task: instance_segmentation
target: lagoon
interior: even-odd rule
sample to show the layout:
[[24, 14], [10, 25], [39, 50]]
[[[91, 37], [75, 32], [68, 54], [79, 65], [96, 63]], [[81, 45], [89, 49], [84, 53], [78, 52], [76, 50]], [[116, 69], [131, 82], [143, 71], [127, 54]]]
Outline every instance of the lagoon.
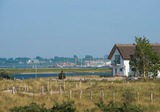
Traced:
[[[36, 74], [32, 73], [34, 74], [13, 74], [14, 78], [19, 79], [31, 79], [36, 78], [51, 77], [57, 77], [59, 73], [48, 73]], [[90, 76], [88, 75], [92, 76], [91, 75], [103, 76], [107, 77], [112, 76], [111, 72], [82, 72], [84, 73], [80, 72], [81, 73], [77, 72], [79, 73], [74, 72], [76, 73], [65, 73], [67, 77], [68, 76]]]

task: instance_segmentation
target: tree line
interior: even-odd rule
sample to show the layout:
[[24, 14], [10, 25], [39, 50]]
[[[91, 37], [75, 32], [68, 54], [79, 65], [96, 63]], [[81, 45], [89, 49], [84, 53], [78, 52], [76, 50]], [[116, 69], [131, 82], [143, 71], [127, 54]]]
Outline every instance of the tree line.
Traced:
[[88, 60], [88, 61], [97, 60], [101, 60], [108, 61], [107, 59], [108, 55], [106, 55], [102, 58], [94, 58], [94, 57], [90, 55], [86, 55], [85, 57], [81, 59], [80, 57], [79, 59], [77, 55], [72, 56], [74, 57], [60, 57], [56, 56], [53, 58], [45, 58], [38, 56], [37, 56], [33, 59], [32, 59], [28, 57], [24, 57], [10, 58], [1, 58], [0, 56], [0, 65], [13, 64], [28, 64], [37, 63], [38, 60], [38, 63], [44, 64], [46, 63], [50, 63], [54, 64], [67, 62], [74, 63], [77, 65], [85, 64], [83, 63]]

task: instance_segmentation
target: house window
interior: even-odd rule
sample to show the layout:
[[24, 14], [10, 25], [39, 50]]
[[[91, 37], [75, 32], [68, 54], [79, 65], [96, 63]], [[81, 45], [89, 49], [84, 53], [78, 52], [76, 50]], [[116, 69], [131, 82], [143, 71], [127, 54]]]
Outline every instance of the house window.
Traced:
[[120, 68], [121, 73], [123, 70], [123, 68]]
[[115, 55], [115, 64], [120, 64], [120, 55]]

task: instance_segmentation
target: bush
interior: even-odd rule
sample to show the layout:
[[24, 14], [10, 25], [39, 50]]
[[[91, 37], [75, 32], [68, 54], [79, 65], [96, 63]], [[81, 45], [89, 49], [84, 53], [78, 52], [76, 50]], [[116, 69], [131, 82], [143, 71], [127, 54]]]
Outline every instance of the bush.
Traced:
[[100, 101], [100, 102], [96, 104], [100, 109], [101, 110], [104, 112], [120, 112], [120, 107], [117, 105], [119, 104], [117, 104], [112, 101], [107, 105], [102, 101]]
[[55, 105], [50, 109], [48, 109], [44, 107], [46, 105], [42, 104], [44, 105], [39, 105], [35, 103], [32, 103], [28, 106], [24, 106], [23, 108], [23, 106], [11, 108], [10, 111], [13, 112], [75, 112], [76, 110], [76, 108], [73, 101], [67, 101], [69, 102], [64, 102], [61, 104], [55, 102]]
[[135, 98], [135, 94], [133, 89], [129, 88], [127, 88], [127, 90], [126, 88], [122, 94], [122, 99], [123, 103], [129, 104], [133, 103], [136, 99]]
[[134, 104], [129, 104], [125, 103], [122, 105], [118, 105], [118, 104], [113, 102], [112, 100], [108, 105], [104, 104], [104, 102], [100, 102], [96, 104], [100, 109], [102, 112], [143, 112], [143, 109], [141, 107]]
[[2, 78], [7, 79], [15, 79], [13, 77], [8, 74], [8, 73], [3, 70], [0, 70], [0, 79], [4, 79]]
[[120, 108], [120, 112], [143, 112], [143, 109], [141, 107], [134, 104], [128, 104], [124, 103], [122, 107]]
[[61, 73], [60, 73], [58, 78], [61, 79], [65, 79], [66, 77], [65, 73], [64, 73], [62, 69]]
[[28, 106], [23, 106], [25, 107], [19, 106], [21, 107], [15, 107], [9, 110], [12, 112], [48, 112], [50, 111], [43, 106], [45, 105], [42, 105], [40, 106], [35, 103], [32, 103]]
[[61, 104], [60, 104], [56, 102], [55, 101], [55, 105], [52, 107], [51, 112], [75, 112], [76, 111], [76, 107], [75, 106], [74, 101], [70, 101], [66, 102], [65, 101]]

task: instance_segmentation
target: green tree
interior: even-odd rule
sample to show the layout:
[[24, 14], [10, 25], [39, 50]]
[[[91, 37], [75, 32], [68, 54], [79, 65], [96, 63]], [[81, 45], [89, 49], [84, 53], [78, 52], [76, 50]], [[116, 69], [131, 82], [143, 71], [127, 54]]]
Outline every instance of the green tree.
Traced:
[[150, 58], [151, 62], [152, 61], [149, 71], [153, 73], [153, 78], [157, 78], [156, 77], [158, 74], [158, 70], [160, 70], [160, 57], [156, 52], [152, 52], [154, 53], [150, 54], [151, 55]]
[[5, 79], [15, 79], [5, 71], [4, 70], [0, 70], [0, 78]]
[[60, 79], [65, 79], [66, 77], [65, 73], [64, 73], [62, 69], [61, 72], [58, 77]]
[[[155, 69], [154, 72], [157, 71], [157, 63], [154, 62], [158, 62], [158, 54], [156, 53], [150, 44], [149, 40], [145, 37], [135, 37], [135, 42], [134, 46], [135, 48], [135, 52], [133, 56], [131, 56], [131, 60], [130, 63], [131, 67], [134, 67], [136, 72], [136, 74], [141, 75], [143, 76], [144, 80], [146, 80], [148, 76], [148, 73], [153, 70], [153, 68]], [[156, 57], [157, 57], [157, 58], [153, 58]]]

